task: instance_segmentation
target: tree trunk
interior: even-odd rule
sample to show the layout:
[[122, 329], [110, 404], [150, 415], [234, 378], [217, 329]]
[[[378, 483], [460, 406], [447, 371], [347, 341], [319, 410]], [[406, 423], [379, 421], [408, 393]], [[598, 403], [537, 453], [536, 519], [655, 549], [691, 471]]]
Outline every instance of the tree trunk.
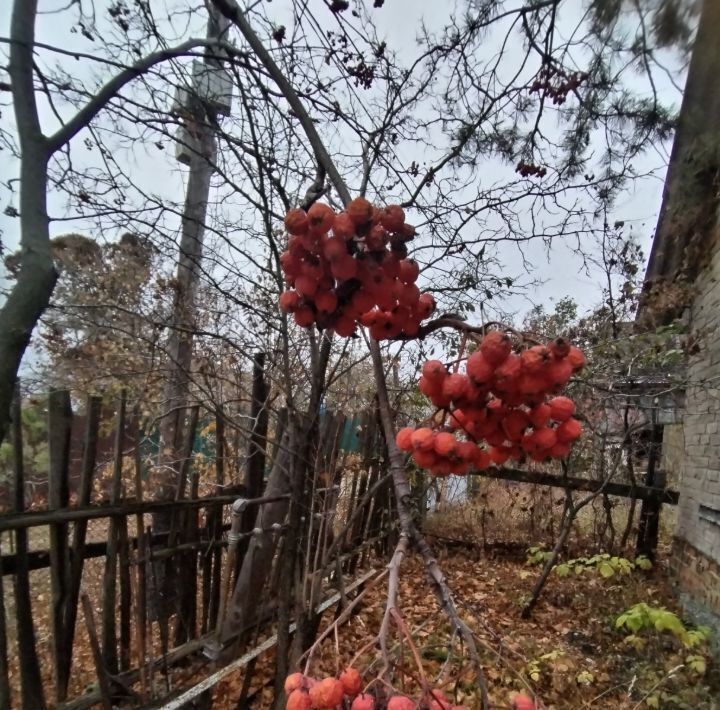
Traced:
[[[254, 528], [266, 531], [252, 537], [245, 556], [226, 615], [221, 628], [219, 641], [224, 644], [243, 630], [251, 620], [251, 610], [257, 608], [261, 593], [270, 570], [275, 549], [276, 533], [268, 531], [275, 524], [281, 525], [285, 520], [289, 504], [288, 498], [258, 507]], [[292, 424], [289, 423], [278, 455], [271, 470], [266, 489], [266, 496], [272, 496], [285, 494], [290, 491], [289, 475], [291, 459], [290, 445]]]
[[720, 25], [720, 4], [715, 0], [704, 0], [666, 178], [662, 202], [646, 276], [645, 297], [638, 315], [640, 321], [645, 319], [665, 321], [679, 314], [687, 302], [680, 291], [674, 299], [666, 284], [673, 281], [681, 285], [691, 283], [711, 252], [707, 247], [708, 240], [714, 236], [717, 219], [717, 177], [720, 170], [720, 139], [716, 128], [720, 118], [720, 85], [716, 79], [720, 70], [720, 45], [717, 41], [717, 29]]
[[12, 13], [9, 70], [12, 88], [13, 102], [21, 152], [20, 179], [20, 234], [21, 254], [20, 269], [16, 282], [0, 312], [0, 442], [2, 442], [8, 429], [15, 382], [20, 365], [34, 327], [48, 305], [57, 277], [51, 253], [46, 199], [47, 189], [47, 168], [49, 153], [46, 141], [40, 130], [33, 84], [33, 55], [35, 18], [37, 10], [37, 0], [15, 0]]

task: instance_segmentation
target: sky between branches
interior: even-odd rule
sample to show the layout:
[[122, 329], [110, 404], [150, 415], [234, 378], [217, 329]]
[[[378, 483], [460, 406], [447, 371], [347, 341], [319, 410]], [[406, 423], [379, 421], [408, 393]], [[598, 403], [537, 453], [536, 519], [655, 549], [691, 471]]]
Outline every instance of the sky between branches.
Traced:
[[[553, 301], [568, 295], [578, 301], [581, 313], [596, 305], [601, 297], [602, 284], [597, 271], [574, 252], [573, 244], [556, 243], [551, 250], [538, 240], [523, 247], [524, 262], [514, 244], [501, 244], [498, 248], [507, 274], [528, 281], [522, 272], [530, 265], [530, 279], [545, 282], [531, 286], [525, 294], [511, 297], [501, 307], [508, 312], [523, 313], [535, 302], [550, 306]], [[430, 33], [440, 30], [447, 21], [452, 4], [425, 0], [413, 2], [386, 0], [383, 7], [371, 12], [379, 35], [402, 64], [409, 65], [420, 52], [416, 37], [422, 23]], [[614, 205], [610, 221], [623, 220], [648, 253], [659, 208], [668, 150], [668, 145], [659, 151], [651, 150], [633, 163], [635, 171], [649, 176], [631, 182]], [[173, 145], [168, 140], [163, 150], [146, 149], [128, 152], [117, 159], [123, 164], [137, 186], [169, 203], [182, 203], [188, 168], [175, 161]], [[41, 0], [36, 40], [71, 51], [94, 52], [94, 44], [73, 29], [73, 12], [52, 12], [66, 5], [58, 0]], [[8, 190], [8, 182], [17, 175], [17, 165], [4, 150], [0, 189], [0, 233], [6, 252], [14, 251], [18, 243], [18, 220], [1, 212], [7, 207], [17, 205], [17, 181]], [[78, 217], [63, 194], [53, 190], [49, 197], [52, 236], [74, 231], [109, 240], [117, 239], [120, 233], [97, 234], [88, 220]], [[177, 16], [160, 30], [169, 36], [168, 44], [204, 34], [206, 14], [198, 12], [183, 17], [184, 27]], [[90, 84], [99, 69], [86, 59], [81, 61], [40, 50], [37, 55], [49, 63], [57, 61], [73, 75]], [[88, 131], [84, 131], [73, 140], [72, 155], [77, 164], [90, 166], [98, 162], [97, 154], [82, 147]], [[654, 76], [658, 94], [665, 103], [679, 105], [679, 93], [667, 76]], [[287, 2], [274, 1], [265, 11], [277, 24], [292, 23]], [[480, 161], [480, 171], [490, 175], [513, 168], [495, 158]], [[47, 134], [58, 125], [47, 103], [40, 101], [41, 120]], [[10, 2], [0, 5], [0, 37], [9, 36]], [[424, 156], [413, 154], [409, 146], [401, 146], [397, 153], [402, 160], [423, 162]], [[12, 132], [13, 119], [11, 107], [3, 107], [0, 125]], [[171, 215], [165, 224], [166, 234], [178, 236], [179, 216]], [[108, 23], [107, 4], [99, 1], [96, 5], [99, 26]], [[324, 11], [330, 27], [332, 18], [322, 3], [314, 0], [309, 4], [320, 17]], [[557, 28], [571, 28], [577, 17], [561, 17]], [[682, 85], [683, 79], [679, 63], [675, 83]], [[494, 37], [488, 37], [488, 51], [492, 51]], [[467, 7], [462, 0], [454, 8]], [[2, 53], [7, 56], [7, 45], [2, 45]], [[179, 7], [185, 3], [169, 3]], [[583, 10], [578, 2], [578, 14]], [[66, 106], [68, 116], [72, 108]]]

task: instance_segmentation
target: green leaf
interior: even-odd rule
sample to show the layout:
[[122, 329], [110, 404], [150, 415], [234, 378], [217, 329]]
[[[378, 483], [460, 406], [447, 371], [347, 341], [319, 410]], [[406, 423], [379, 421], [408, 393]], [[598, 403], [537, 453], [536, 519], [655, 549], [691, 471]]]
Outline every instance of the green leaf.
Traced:
[[591, 685], [594, 681], [594, 676], [590, 671], [584, 670], [578, 673], [576, 677], [576, 683], [583, 685]]
[[702, 636], [703, 639], [706, 640], [710, 638], [711, 632], [711, 628], [707, 626], [702, 625], [695, 628], [695, 632]]
[[707, 666], [705, 657], [698, 655], [692, 655], [687, 657], [686, 662], [689, 668], [695, 673], [701, 675], [705, 674]]
[[607, 561], [602, 561], [598, 566], [598, 571], [600, 575], [604, 578], [609, 578], [613, 576], [615, 572], [611, 563]]
[[645, 556], [641, 555], [635, 559], [635, 566], [643, 570], [648, 570], [652, 568], [653, 564], [651, 560]]
[[691, 648], [704, 643], [709, 637], [709, 629], [706, 627], [700, 627], [687, 632], [682, 640], [686, 647]]
[[655, 629], [659, 631], [669, 631], [674, 635], [680, 638], [687, 636], [687, 632], [684, 626], [678, 617], [670, 611], [664, 611], [657, 614], [654, 623]]
[[645, 698], [645, 703], [648, 707], [655, 708], [660, 708], [660, 701], [658, 695], [652, 695]]
[[626, 626], [632, 633], [636, 633], [642, 629], [645, 624], [645, 620], [643, 616], [631, 611], [624, 614], [617, 620], [616, 627]]

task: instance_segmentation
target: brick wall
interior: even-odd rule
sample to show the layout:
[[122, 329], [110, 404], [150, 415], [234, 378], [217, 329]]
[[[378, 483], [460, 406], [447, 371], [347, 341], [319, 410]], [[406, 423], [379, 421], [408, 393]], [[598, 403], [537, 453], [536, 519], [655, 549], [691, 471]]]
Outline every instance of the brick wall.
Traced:
[[685, 416], [683, 421], [684, 455], [681, 465], [680, 500], [673, 565], [681, 596], [691, 612], [711, 615], [702, 622], [712, 624], [720, 635], [720, 318], [720, 248], [715, 247], [712, 258], [698, 277], [690, 317], [691, 332], [697, 339], [699, 347], [689, 358]]
[[676, 537], [673, 543], [673, 553], [671, 561], [671, 568], [679, 600], [686, 614], [695, 624], [709, 626], [715, 631], [711, 637], [711, 648], [720, 659], [720, 563], [704, 555], [684, 540]]

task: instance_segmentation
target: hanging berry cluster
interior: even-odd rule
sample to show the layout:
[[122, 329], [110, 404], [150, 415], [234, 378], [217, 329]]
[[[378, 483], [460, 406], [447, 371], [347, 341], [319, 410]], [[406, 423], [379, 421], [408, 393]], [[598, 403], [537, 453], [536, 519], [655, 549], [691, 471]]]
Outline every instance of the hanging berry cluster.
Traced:
[[347, 668], [338, 678], [328, 677], [319, 681], [301, 673], [293, 673], [286, 678], [284, 686], [287, 697], [286, 710], [311, 710], [311, 708], [337, 708], [346, 697], [352, 699], [359, 695], [362, 687], [361, 675], [355, 668]]
[[472, 469], [483, 470], [493, 464], [500, 466], [509, 460], [520, 461], [528, 457], [536, 461], [565, 457], [582, 432], [582, 425], [574, 417], [575, 403], [560, 393], [573, 375], [585, 365], [583, 352], [561, 337], [546, 345], [537, 345], [515, 352], [510, 334], [492, 330], [480, 341], [478, 349], [467, 358], [464, 372], [449, 372], [442, 362], [433, 359], [424, 363], [418, 389], [441, 411], [431, 426], [407, 427], [397, 432], [396, 443], [400, 449], [411, 454], [416, 464], [436, 476], [464, 475]]
[[530, 88], [530, 93], [543, 92], [551, 99], [554, 105], [562, 105], [565, 101], [568, 94], [577, 90], [583, 82], [587, 81], [589, 74], [582, 72], [576, 72], [566, 73], [562, 69], [549, 65], [545, 65], [540, 71], [538, 77], [532, 84]]
[[[287, 696], [286, 710], [338, 710], [342, 709], [357, 710], [466, 710], [466, 706], [453, 704], [442, 690], [429, 689], [419, 702], [404, 695], [394, 694], [380, 697], [368, 692], [362, 692], [361, 674], [354, 668], [347, 668], [338, 678], [328, 677], [321, 680], [316, 680], [300, 673], [293, 673], [286, 678], [285, 689]], [[535, 704], [528, 698], [529, 705], [525, 705], [521, 710], [535, 710]]]
[[407, 242], [415, 236], [415, 228], [406, 223], [403, 209], [398, 205], [376, 208], [364, 198], [356, 198], [350, 202], [344, 212], [336, 213], [328, 204], [316, 203], [306, 212], [299, 208], [290, 210], [283, 221], [289, 237], [286, 251], [281, 254], [280, 261], [286, 283], [291, 288], [280, 295], [280, 306], [285, 312], [292, 313], [297, 324], [302, 327], [333, 328], [340, 337], [352, 336], [358, 324], [368, 327], [373, 338], [377, 340], [416, 336], [422, 320], [429, 317], [435, 309], [435, 301], [430, 293], [421, 293], [416, 284], [420, 269], [416, 262], [407, 258]]

